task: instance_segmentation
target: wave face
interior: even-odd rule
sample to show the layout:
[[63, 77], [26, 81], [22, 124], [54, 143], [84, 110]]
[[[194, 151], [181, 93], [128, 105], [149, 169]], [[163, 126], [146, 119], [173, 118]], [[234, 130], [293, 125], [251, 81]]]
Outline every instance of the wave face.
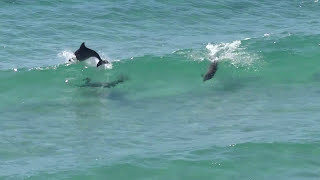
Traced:
[[[320, 36], [296, 36], [292, 35], [280, 38], [271, 36], [218, 44], [210, 43], [198, 50], [191, 49], [181, 50], [162, 56], [149, 55], [113, 61], [111, 66], [100, 68], [95, 67], [96, 60], [92, 59], [82, 63], [64, 63], [52, 66], [33, 68], [17, 68], [0, 71], [0, 80], [6, 86], [1, 86], [1, 101], [0, 105], [2, 136], [0, 157], [4, 163], [0, 165], [0, 175], [10, 179], [22, 178], [39, 179], [45, 178], [62, 179], [90, 179], [108, 178], [115, 179], [166, 178], [173, 177], [186, 179], [207, 178], [214, 176], [224, 178], [241, 177], [246, 178], [253, 177], [280, 178], [306, 177], [311, 179], [317, 176], [315, 172], [319, 164], [311, 154], [319, 154], [317, 149], [319, 138], [317, 130], [319, 83], [317, 43]], [[219, 61], [218, 71], [213, 79], [204, 83], [200, 75], [205, 73], [211, 61]], [[109, 83], [122, 77], [127, 77], [124, 82], [111, 88], [104, 88], [102, 84]], [[60, 55], [61, 61], [66, 61], [71, 54], [63, 51]], [[86, 78], [90, 78], [94, 86], [86, 86]], [[302, 157], [298, 155], [305, 152], [311, 152]], [[291, 171], [281, 171], [284, 166]]]
[[[0, 4], [0, 157], [0, 179], [12, 180], [21, 179], [35, 180], [46, 179], [248, 179], [314, 180], [319, 178], [320, 107], [319, 36], [319, 3], [313, 0], [307, 1], [253, 1], [245, 0], [161, 1], [96, 1], [73, 0], [63, 2], [59, 0], [42, 1], [2, 0]], [[90, 59], [84, 62], [67, 62], [82, 42], [99, 53], [103, 59], [110, 60], [112, 64], [96, 68], [97, 59]], [[212, 61], [218, 61], [218, 70], [213, 79], [203, 82], [202, 78]]]

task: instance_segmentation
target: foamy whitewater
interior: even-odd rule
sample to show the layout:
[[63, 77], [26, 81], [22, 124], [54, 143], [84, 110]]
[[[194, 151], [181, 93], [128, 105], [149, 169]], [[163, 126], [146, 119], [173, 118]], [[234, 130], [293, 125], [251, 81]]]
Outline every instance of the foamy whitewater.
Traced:
[[[193, 1], [106, 1], [98, 0], [92, 1], [74, 0], [68, 1], [2, 0], [0, 7], [0, 180], [41, 180], [45, 179], [56, 180], [145, 179], [204, 180], [209, 179], [230, 180], [247, 179], [316, 180], [320, 178], [320, 135], [319, 131], [320, 103], [320, 76], [319, 69], [320, 43], [319, 2], [314, 0], [254, 1], [243, 0]], [[101, 57], [111, 62], [96, 69], [97, 59], [91, 58], [83, 62], [68, 62], [82, 42], [99, 53]], [[213, 61], [218, 61], [218, 70], [212, 80], [203, 82], [202, 76]]]

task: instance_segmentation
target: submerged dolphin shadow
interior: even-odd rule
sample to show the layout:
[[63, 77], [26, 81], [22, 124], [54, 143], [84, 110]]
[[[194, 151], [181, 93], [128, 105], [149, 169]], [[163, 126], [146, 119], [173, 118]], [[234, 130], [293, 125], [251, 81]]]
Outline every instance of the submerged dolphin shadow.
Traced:
[[98, 87], [109, 88], [114, 87], [119, 84], [124, 82], [124, 81], [128, 80], [128, 78], [124, 76], [120, 76], [118, 80], [116, 80], [109, 82], [91, 82], [91, 79], [87, 77], [87, 78], [84, 79], [85, 83], [86, 84], [79, 86], [82, 87]]

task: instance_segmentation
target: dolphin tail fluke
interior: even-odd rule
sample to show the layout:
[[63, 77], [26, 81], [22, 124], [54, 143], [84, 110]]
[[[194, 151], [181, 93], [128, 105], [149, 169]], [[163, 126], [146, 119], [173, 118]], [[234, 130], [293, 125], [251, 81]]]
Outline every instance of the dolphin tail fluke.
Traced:
[[109, 62], [106, 60], [99, 60], [98, 65], [97, 63], [97, 67], [98, 67], [104, 64], [108, 64]]

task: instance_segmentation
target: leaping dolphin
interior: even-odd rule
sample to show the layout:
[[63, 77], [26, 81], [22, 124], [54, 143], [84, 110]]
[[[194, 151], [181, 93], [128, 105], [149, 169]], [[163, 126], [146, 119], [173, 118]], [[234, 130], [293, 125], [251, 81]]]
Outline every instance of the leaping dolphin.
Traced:
[[208, 70], [206, 74], [204, 75], [203, 80], [204, 81], [208, 80], [212, 78], [216, 72], [218, 68], [218, 63], [219, 62], [215, 61], [211, 63]]
[[[99, 61], [97, 64], [97, 68], [98, 67], [103, 64], [107, 64], [110, 63], [106, 60], [102, 60], [98, 53], [95, 51], [86, 47], [84, 42], [83, 42], [78, 50], [75, 51], [74, 55], [75, 55], [77, 60], [82, 61], [83, 61], [91, 57], [95, 57], [100, 60]], [[71, 61], [71, 59], [68, 60]]]

